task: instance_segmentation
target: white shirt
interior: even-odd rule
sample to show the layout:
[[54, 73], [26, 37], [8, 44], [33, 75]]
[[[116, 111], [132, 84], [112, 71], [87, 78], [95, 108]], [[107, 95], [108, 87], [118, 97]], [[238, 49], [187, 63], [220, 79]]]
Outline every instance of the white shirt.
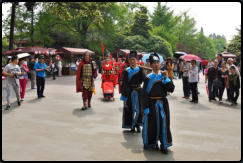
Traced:
[[208, 65], [209, 69], [211, 67], [213, 67], [214, 63], [212, 62], [210, 63], [209, 61]]
[[62, 64], [61, 61], [58, 61], [58, 67], [61, 68], [62, 68]]
[[51, 64], [52, 68], [54, 68], [54, 64]]
[[23, 65], [24, 63], [27, 67], [27, 61], [24, 61]]
[[197, 65], [193, 65], [195, 66], [191, 67], [191, 71], [190, 69], [188, 75], [189, 73], [189, 80], [188, 78], [189, 83], [198, 82], [198, 69]]
[[153, 73], [157, 75], [159, 75], [161, 72], [159, 70], [157, 74], [152, 70], [152, 74]]
[[108, 65], [104, 65], [107, 67], [109, 67], [109, 63]]

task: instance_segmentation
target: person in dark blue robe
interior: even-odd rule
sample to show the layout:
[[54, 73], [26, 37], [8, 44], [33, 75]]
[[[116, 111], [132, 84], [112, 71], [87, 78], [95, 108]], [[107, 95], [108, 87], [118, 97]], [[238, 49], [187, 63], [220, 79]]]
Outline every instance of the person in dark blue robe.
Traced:
[[170, 116], [169, 105], [168, 101], [166, 97], [168, 92], [173, 92], [175, 87], [172, 81], [168, 77], [168, 73], [161, 73], [159, 69], [160, 69], [160, 63], [159, 56], [155, 53], [156, 54], [151, 54], [149, 58], [151, 67], [153, 69], [152, 73], [148, 74], [145, 79], [142, 91], [142, 99], [144, 112], [143, 123], [142, 137], [143, 139], [144, 149], [148, 148], [159, 149], [158, 145], [158, 141], [160, 141], [160, 148], [162, 152], [166, 154], [168, 152], [167, 147], [172, 146], [172, 137], [170, 129]]
[[122, 120], [122, 128], [129, 129], [133, 132], [134, 132], [136, 127], [137, 131], [137, 132], [141, 132], [140, 126], [142, 126], [143, 111], [142, 107], [141, 96], [141, 92], [142, 90], [140, 85], [141, 85], [144, 80], [146, 76], [145, 70], [139, 67], [137, 67], [137, 52], [135, 51], [131, 51], [129, 55], [130, 65], [124, 72], [124, 73], [122, 81], [122, 89], [121, 96], [120, 100], [124, 101], [123, 115]]

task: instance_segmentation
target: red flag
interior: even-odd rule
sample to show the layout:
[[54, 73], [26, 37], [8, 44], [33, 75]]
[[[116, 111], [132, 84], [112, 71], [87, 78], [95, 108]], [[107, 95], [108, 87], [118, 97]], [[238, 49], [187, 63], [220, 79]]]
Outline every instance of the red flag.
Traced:
[[110, 59], [112, 59], [112, 55], [110, 53]]
[[119, 61], [119, 57], [117, 53], [117, 61]]
[[101, 44], [102, 52], [104, 52], [104, 47], [102, 42], [102, 38], [101, 40]]

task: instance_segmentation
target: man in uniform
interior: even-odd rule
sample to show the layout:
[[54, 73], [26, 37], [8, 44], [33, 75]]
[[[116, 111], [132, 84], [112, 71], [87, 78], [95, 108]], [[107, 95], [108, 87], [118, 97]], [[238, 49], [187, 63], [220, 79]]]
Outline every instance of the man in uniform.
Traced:
[[152, 73], [148, 74], [145, 79], [142, 91], [142, 97], [144, 113], [143, 122], [143, 127], [142, 136], [144, 145], [144, 149], [151, 148], [158, 149], [158, 140], [160, 140], [161, 145], [160, 147], [162, 152], [166, 154], [168, 152], [166, 147], [172, 146], [172, 137], [170, 129], [170, 117], [169, 106], [168, 101], [166, 97], [168, 92], [174, 92], [174, 85], [172, 81], [168, 77], [167, 72], [162, 74], [159, 69], [160, 69], [160, 61], [159, 56], [155, 53], [156, 54], [151, 54], [149, 58], [150, 64], [152, 68]]
[[132, 133], [133, 132], [135, 131], [135, 127], [137, 128], [137, 132], [141, 132], [140, 126], [142, 126], [142, 119], [143, 113], [141, 97], [141, 88], [140, 86], [144, 80], [146, 76], [144, 69], [137, 67], [137, 52], [135, 51], [130, 51], [129, 58], [130, 63], [130, 67], [126, 68], [123, 75], [122, 86], [122, 91], [120, 100], [124, 101], [123, 117], [122, 122], [122, 128], [131, 129]]
[[90, 53], [87, 51], [85, 52], [84, 53], [84, 57], [81, 62], [80, 62], [77, 70], [76, 79], [76, 92], [83, 92], [82, 94], [83, 102], [83, 106], [82, 110], [86, 110], [87, 108], [87, 99], [88, 101], [88, 107], [91, 107], [91, 100], [94, 87], [94, 81], [97, 77], [98, 76], [95, 61], [92, 61]]

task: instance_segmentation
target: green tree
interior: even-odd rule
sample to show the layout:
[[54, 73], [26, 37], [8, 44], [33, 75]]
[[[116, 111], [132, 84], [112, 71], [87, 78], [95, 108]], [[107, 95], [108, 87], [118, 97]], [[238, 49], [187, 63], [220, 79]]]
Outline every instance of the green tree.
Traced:
[[240, 61], [241, 59], [241, 25], [240, 28], [236, 28], [236, 29], [238, 32], [238, 34], [233, 36], [233, 38], [227, 46], [227, 52], [234, 54], [237, 56], [237, 60]]
[[216, 53], [214, 44], [213, 43], [211, 39], [210, 38], [209, 36], [207, 39], [207, 36], [206, 38], [202, 32], [199, 32], [197, 36], [197, 45], [198, 43], [197, 50], [197, 54], [208, 59], [209, 58], [214, 58]]
[[[103, 20], [99, 10], [101, 6], [102, 7], [108, 7], [110, 4], [110, 2], [47, 2], [50, 3], [50, 11], [55, 15], [61, 18], [61, 19], [68, 20], [74, 19], [77, 17], [89, 17], [95, 21], [98, 22], [102, 22]], [[73, 14], [71, 15], [69, 11], [67, 10], [72, 9], [76, 12], [75, 13], [73, 16]]]
[[187, 53], [195, 54], [197, 51], [196, 47], [196, 43], [197, 29], [195, 28], [196, 22], [196, 20], [188, 14], [189, 10], [188, 10], [184, 12], [179, 16], [181, 16], [178, 25], [177, 23], [176, 31], [178, 31], [174, 34], [178, 37], [179, 40], [178, 43], [181, 44], [185, 45], [185, 49]]
[[174, 29], [174, 28], [177, 24], [180, 19], [180, 16], [175, 16], [174, 14], [174, 10], [169, 10], [172, 8], [167, 6], [167, 2], [163, 5], [161, 5], [161, 2], [158, 2], [158, 5], [154, 8], [154, 12], [151, 14], [150, 15], [151, 19], [151, 23], [153, 26], [154, 27], [158, 27], [163, 25], [165, 28], [169, 33], [173, 33]]

